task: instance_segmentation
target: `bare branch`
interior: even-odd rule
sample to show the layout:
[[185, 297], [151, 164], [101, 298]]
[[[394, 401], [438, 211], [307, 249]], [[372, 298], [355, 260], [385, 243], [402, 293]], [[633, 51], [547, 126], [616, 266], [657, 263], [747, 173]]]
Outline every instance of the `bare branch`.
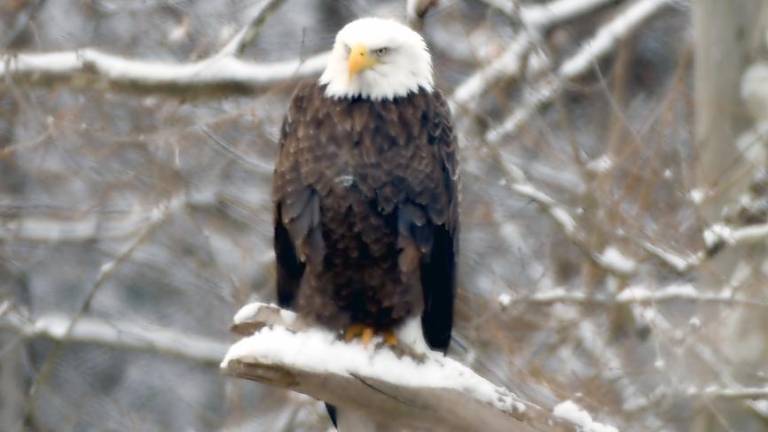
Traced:
[[689, 391], [688, 394], [697, 394], [709, 398], [732, 399], [768, 399], [768, 386], [764, 387], [758, 388], [730, 388], [708, 387], [700, 391]]
[[[56, 340], [54, 348], [47, 356], [31, 387], [30, 395], [34, 395], [40, 387], [41, 383], [45, 382], [53, 369], [55, 362], [63, 347], [64, 343], [73, 331], [78, 323], [90, 309], [92, 302], [96, 295], [119, 267], [127, 261], [133, 254], [167, 218], [167, 216], [185, 203], [184, 197], [173, 197], [158, 204], [151, 214], [149, 220], [140, 233], [132, 239], [122, 252], [113, 259], [102, 265], [95, 281], [90, 287], [75, 313], [71, 317], [63, 330], [60, 338]], [[32, 399], [31, 397], [28, 401], [28, 406]]]
[[567, 22], [603, 7], [617, 3], [617, 0], [555, 0], [545, 4], [532, 4], [521, 7], [519, 12], [523, 22], [532, 28], [545, 29], [557, 24]]
[[239, 55], [247, 44], [251, 42], [257, 35], [260, 29], [269, 17], [283, 4], [285, 0], [263, 0], [251, 19], [217, 54], [219, 56], [227, 56], [234, 57]]
[[11, 309], [0, 314], [0, 329], [14, 331], [26, 339], [41, 338], [63, 342], [76, 342], [103, 345], [126, 350], [151, 352], [178, 357], [212, 366], [218, 364], [222, 356], [226, 351], [226, 345], [218, 341], [211, 340], [206, 338], [159, 327], [125, 321], [105, 320], [93, 317], [81, 317], [67, 334], [67, 329], [70, 323], [70, 318], [62, 314], [45, 314], [31, 319]]
[[595, 62], [612, 51], [621, 39], [626, 37], [637, 29], [649, 18], [672, 4], [674, 0], [641, 0], [632, 4], [597, 31], [591, 39], [584, 43], [580, 49], [560, 66], [554, 76], [544, 79], [540, 86], [530, 90], [520, 105], [501, 125], [488, 131], [485, 136], [486, 141], [493, 144], [501, 143], [508, 135], [515, 133], [524, 122], [544, 104], [551, 101], [564, 90], [566, 82], [575, 78], [591, 70]]
[[557, 201], [528, 181], [524, 173], [515, 166], [506, 164], [497, 146], [488, 145], [488, 147], [494, 157], [503, 169], [509, 188], [519, 195], [529, 199], [537, 204], [554, 221], [569, 240], [579, 247], [594, 264], [609, 273], [621, 278], [626, 278], [636, 273], [637, 265], [635, 261], [622, 253], [613, 245], [600, 252], [593, 251], [589, 244], [587, 233], [579, 226], [576, 220], [567, 207]]

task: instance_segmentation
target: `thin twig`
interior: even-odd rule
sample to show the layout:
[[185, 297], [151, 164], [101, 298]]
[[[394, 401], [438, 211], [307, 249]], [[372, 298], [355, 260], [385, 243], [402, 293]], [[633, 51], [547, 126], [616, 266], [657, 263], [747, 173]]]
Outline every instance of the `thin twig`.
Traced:
[[638, 29], [646, 20], [674, 3], [672, 0], [641, 0], [630, 5], [605, 25], [599, 28], [593, 37], [584, 43], [576, 53], [561, 64], [556, 73], [552, 76], [544, 79], [538, 87], [529, 90], [524, 100], [502, 124], [488, 131], [485, 136], [485, 140], [492, 144], [499, 144], [510, 135], [514, 133], [544, 104], [551, 101], [565, 89], [567, 82], [591, 70], [595, 62], [612, 51], [619, 41]]
[[102, 266], [96, 280], [89, 289], [76, 312], [72, 316], [52, 350], [41, 367], [31, 386], [27, 409], [31, 408], [33, 398], [43, 382], [47, 379], [53, 368], [56, 359], [61, 352], [65, 343], [79, 321], [89, 310], [93, 300], [100, 289], [123, 263], [127, 261], [136, 249], [144, 243], [154, 231], [158, 227], [165, 221], [168, 214], [177, 209], [184, 203], [184, 199], [174, 198], [158, 205], [153, 212], [151, 220], [137, 237], [116, 257]]
[[256, 11], [253, 16], [249, 21], [216, 55], [223, 56], [235, 57], [241, 54], [246, 45], [250, 43], [257, 35], [262, 26], [273, 13], [283, 4], [285, 0], [263, 0]]
[[228, 346], [219, 341], [176, 331], [128, 321], [106, 320], [88, 316], [82, 317], [78, 320], [67, 334], [67, 330], [71, 322], [70, 318], [62, 314], [46, 314], [38, 316], [33, 319], [23, 316], [17, 312], [12, 311], [0, 316], [0, 328], [16, 332], [25, 339], [42, 338], [62, 342], [77, 342], [109, 346], [120, 350], [152, 352], [177, 357], [203, 364], [207, 366], [217, 367]]

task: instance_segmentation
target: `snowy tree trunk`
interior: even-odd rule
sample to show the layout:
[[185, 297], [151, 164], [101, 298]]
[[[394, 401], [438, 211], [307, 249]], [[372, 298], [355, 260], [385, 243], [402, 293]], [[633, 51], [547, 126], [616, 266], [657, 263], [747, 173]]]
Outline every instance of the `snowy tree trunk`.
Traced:
[[743, 73], [758, 42], [763, 39], [757, 31], [763, 0], [740, 0], [735, 2], [716, 0], [699, 0], [694, 3], [693, 21], [695, 36], [694, 90], [695, 94], [695, 135], [698, 160], [696, 185], [709, 195], [702, 208], [704, 217], [711, 221], [718, 219], [724, 206], [743, 190], [749, 178], [742, 173], [743, 165], [735, 144], [738, 135], [749, 127], [750, 120], [742, 103], [739, 90]]
[[[23, 367], [25, 347], [16, 334], [0, 331], [0, 430], [12, 432], [22, 431], [24, 423], [23, 419], [25, 390]], [[4, 241], [0, 239], [0, 318], [10, 303], [3, 303], [5, 299], [14, 299], [19, 304], [29, 308], [29, 296], [23, 279], [5, 265], [3, 258]], [[11, 92], [0, 89], [0, 157], [13, 144], [15, 120], [18, 112], [17, 102]], [[0, 196], [18, 196], [24, 191], [23, 176], [14, 159], [6, 156], [0, 158]]]
[[[754, 109], [749, 109], [748, 98], [744, 92], [745, 73], [756, 59], [760, 49], [765, 49], [766, 37], [766, 3], [762, 0], [742, 0], [734, 2], [725, 2], [718, 0], [699, 0], [694, 3], [695, 59], [695, 137], [698, 154], [697, 187], [704, 192], [705, 199], [701, 207], [702, 215], [708, 222], [721, 220], [727, 207], [735, 208], [757, 169], [765, 169], [765, 145], [750, 130], [758, 130]], [[758, 274], [765, 258], [765, 244], [759, 243], [740, 248], [733, 248], [717, 257], [701, 278], [702, 286], [713, 286], [731, 281], [739, 271], [748, 271]], [[727, 353], [739, 348], [746, 338], [764, 337], [757, 328], [764, 328], [768, 321], [759, 317], [757, 327], [754, 316], [747, 314], [731, 314], [723, 322], [718, 339], [725, 341], [723, 348]], [[691, 428], [691, 432], [707, 432], [722, 428], [712, 410], [702, 408]], [[744, 423], [733, 423], [737, 428], [747, 430], [752, 415], [740, 415], [745, 410], [760, 411], [751, 401], [744, 405], [731, 407], [733, 418], [743, 419]], [[742, 290], [748, 297], [758, 298], [766, 293], [760, 284]], [[756, 350], [751, 358], [740, 358], [749, 364], [758, 364], [765, 359], [765, 350]]]

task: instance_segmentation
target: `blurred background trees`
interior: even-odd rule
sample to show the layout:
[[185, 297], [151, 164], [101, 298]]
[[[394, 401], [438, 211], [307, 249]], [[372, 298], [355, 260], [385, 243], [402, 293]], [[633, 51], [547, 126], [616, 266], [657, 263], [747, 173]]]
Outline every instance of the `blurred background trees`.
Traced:
[[[461, 140], [463, 177], [461, 275], [455, 356], [488, 378], [548, 408], [556, 400], [574, 399], [603, 421], [628, 431], [760, 431], [768, 428], [768, 291], [765, 243], [768, 236], [768, 177], [765, 172], [768, 77], [765, 1], [659, 0], [441, 0], [421, 24], [435, 61], [438, 86], [450, 98]], [[405, 16], [406, 1], [231, 0], [0, 0], [0, 430], [206, 430], [323, 431], [329, 427], [320, 404], [288, 392], [223, 378], [217, 362], [233, 338], [227, 331], [233, 312], [249, 299], [274, 300], [270, 178], [280, 121], [297, 79], [316, 75], [337, 30], [349, 20], [365, 15]]]

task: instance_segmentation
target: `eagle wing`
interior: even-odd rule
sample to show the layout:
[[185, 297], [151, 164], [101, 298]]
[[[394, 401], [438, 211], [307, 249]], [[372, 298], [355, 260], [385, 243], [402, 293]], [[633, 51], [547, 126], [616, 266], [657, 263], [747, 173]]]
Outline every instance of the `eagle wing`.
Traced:
[[[430, 146], [435, 146], [439, 169], [431, 173], [429, 193], [419, 195], [429, 197], [426, 201], [417, 197], [416, 202], [426, 208], [429, 222], [427, 225], [432, 237], [431, 246], [422, 257], [420, 267], [420, 275], [424, 299], [424, 309], [422, 315], [422, 330], [426, 341], [432, 349], [446, 352], [450, 343], [453, 320], [453, 311], [457, 280], [457, 259], [459, 222], [458, 213], [458, 183], [457, 142], [453, 129], [448, 104], [437, 90], [430, 95], [432, 109], [427, 121], [427, 138]], [[419, 238], [418, 231], [414, 231], [415, 238]]]
[[321, 259], [323, 252], [323, 246], [320, 223], [319, 200], [316, 192], [304, 179], [301, 172], [302, 142], [307, 140], [308, 128], [303, 118], [310, 109], [313, 90], [312, 86], [305, 83], [297, 88], [281, 128], [279, 143], [279, 153], [273, 177], [274, 225], [274, 247], [277, 265], [277, 291], [278, 303], [281, 307], [292, 308], [306, 267], [307, 260], [312, 258]]

